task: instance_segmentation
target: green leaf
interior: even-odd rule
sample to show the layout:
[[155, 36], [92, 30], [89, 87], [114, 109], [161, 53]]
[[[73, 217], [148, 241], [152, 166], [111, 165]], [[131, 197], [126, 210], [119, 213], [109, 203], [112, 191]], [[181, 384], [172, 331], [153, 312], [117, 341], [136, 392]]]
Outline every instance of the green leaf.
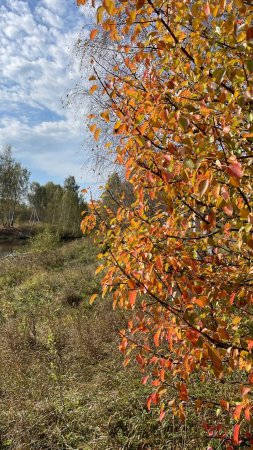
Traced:
[[249, 60], [247, 61], [246, 62], [246, 66], [249, 72], [252, 73], [253, 73], [253, 60]]
[[182, 131], [187, 131], [187, 130], [189, 126], [189, 119], [187, 117], [181, 116], [179, 120], [179, 124], [182, 129], [184, 130]]
[[217, 68], [213, 73], [213, 77], [218, 85], [219, 84], [222, 82], [222, 81], [224, 77], [226, 70], [225, 68]]

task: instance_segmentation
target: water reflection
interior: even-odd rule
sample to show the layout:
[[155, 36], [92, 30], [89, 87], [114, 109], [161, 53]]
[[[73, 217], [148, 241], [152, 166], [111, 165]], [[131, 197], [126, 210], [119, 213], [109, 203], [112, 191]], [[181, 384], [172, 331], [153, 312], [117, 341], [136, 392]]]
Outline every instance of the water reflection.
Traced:
[[15, 241], [7, 241], [1, 242], [0, 240], [0, 258], [7, 257], [5, 256], [15, 255], [16, 253], [25, 251], [25, 248], [28, 244], [29, 243], [25, 240], [19, 240]]

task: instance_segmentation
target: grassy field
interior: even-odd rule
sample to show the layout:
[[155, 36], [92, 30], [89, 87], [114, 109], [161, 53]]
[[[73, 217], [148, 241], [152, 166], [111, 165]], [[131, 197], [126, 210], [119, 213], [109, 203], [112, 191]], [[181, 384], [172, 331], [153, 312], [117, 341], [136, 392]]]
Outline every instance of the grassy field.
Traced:
[[[91, 306], [88, 301], [91, 295], [100, 291], [99, 278], [93, 278], [96, 265], [96, 250], [88, 238], [64, 244], [49, 251], [43, 248], [39, 239], [34, 240], [31, 253], [12, 258], [0, 260], [0, 449], [27, 450], [57, 449], [88, 450], [127, 450], [206, 449], [208, 440], [195, 413], [190, 410], [183, 424], [168, 414], [161, 425], [157, 410], [147, 411], [145, 404], [150, 388], [140, 383], [141, 373], [131, 364], [124, 369], [118, 347], [117, 330], [123, 327], [127, 319], [126, 313], [112, 310], [110, 299], [99, 299]], [[46, 245], [49, 249], [52, 243], [46, 239]]]

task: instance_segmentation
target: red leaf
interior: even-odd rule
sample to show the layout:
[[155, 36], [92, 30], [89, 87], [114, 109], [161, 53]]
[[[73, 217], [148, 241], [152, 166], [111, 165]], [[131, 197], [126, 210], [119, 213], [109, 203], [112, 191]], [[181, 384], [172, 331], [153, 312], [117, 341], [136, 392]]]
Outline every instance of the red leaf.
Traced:
[[139, 353], [136, 357], [137, 362], [142, 365], [144, 365], [145, 362], [143, 358]]
[[242, 397], [246, 396], [251, 390], [251, 388], [249, 387], [244, 386], [242, 389]]
[[147, 405], [148, 410], [150, 410], [151, 406], [152, 403], [156, 405], [158, 403], [159, 399], [159, 395], [156, 393], [152, 393], [148, 398], [146, 403]]
[[233, 206], [230, 204], [228, 204], [224, 206], [223, 209], [225, 213], [229, 216], [233, 216]]
[[204, 5], [204, 12], [207, 18], [208, 17], [210, 16], [210, 7], [209, 2], [205, 2], [207, 3]]
[[233, 436], [233, 440], [235, 444], [239, 444], [239, 438], [240, 424], [236, 424], [234, 427]]
[[247, 41], [250, 43], [253, 41], [253, 27], [251, 27], [247, 29], [246, 36]]
[[149, 376], [144, 376], [146, 377], [143, 377], [141, 383], [142, 381], [142, 383], [144, 386], [147, 382], [149, 378]]
[[245, 409], [244, 416], [245, 414], [245, 419], [248, 421], [250, 421], [251, 417], [250, 411], [250, 407], [248, 407]]
[[237, 178], [241, 178], [243, 176], [243, 172], [241, 164], [237, 161], [233, 162], [227, 167], [227, 169], [228, 173], [232, 176]]
[[229, 301], [230, 305], [232, 305], [234, 301], [235, 295], [236, 295], [235, 292], [231, 294], [230, 297]]
[[165, 416], [165, 412], [163, 408], [161, 408], [159, 418], [161, 422], [163, 420]]

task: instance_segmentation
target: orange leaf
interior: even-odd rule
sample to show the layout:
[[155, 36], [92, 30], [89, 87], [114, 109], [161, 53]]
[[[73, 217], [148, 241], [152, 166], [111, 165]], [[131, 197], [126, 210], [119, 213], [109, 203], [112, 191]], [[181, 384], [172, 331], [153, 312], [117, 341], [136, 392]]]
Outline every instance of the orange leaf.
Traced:
[[194, 303], [201, 307], [205, 307], [208, 303], [208, 301], [207, 297], [199, 297], [201, 298], [196, 298], [194, 301]]
[[129, 292], [129, 301], [132, 308], [134, 307], [136, 299], [137, 293], [137, 291], [135, 290], [133, 290]]
[[157, 269], [161, 270], [163, 269], [163, 265], [162, 258], [161, 256], [158, 256], [156, 260], [156, 265]]
[[138, 126], [139, 132], [140, 130], [141, 135], [144, 135], [146, 130], [148, 127], [148, 122], [144, 122], [139, 128]]
[[159, 345], [160, 330], [159, 330], [155, 333], [154, 338], [154, 342], [156, 347], [160, 346]]
[[180, 386], [179, 391], [180, 389], [180, 399], [185, 401], [188, 400], [188, 393], [187, 388], [185, 383], [181, 383]]
[[93, 94], [98, 88], [98, 86], [97, 85], [93, 85], [90, 89], [89, 92], [91, 94]]
[[161, 405], [159, 419], [161, 422], [163, 420], [165, 416], [164, 405], [165, 404]]
[[97, 29], [93, 29], [90, 33], [90, 38], [91, 40], [95, 39], [96, 35], [97, 37], [98, 31]]
[[135, 289], [136, 284], [135, 283], [132, 279], [128, 279], [127, 282], [128, 285], [130, 289]]
[[200, 196], [203, 196], [207, 191], [209, 187], [210, 181], [209, 183], [209, 179], [204, 179], [206, 180], [202, 180], [199, 184], [198, 189]]
[[96, 129], [96, 124], [92, 124], [89, 128], [92, 133], [94, 133]]
[[108, 111], [104, 111], [106, 112], [103, 112], [100, 114], [103, 119], [108, 123], [110, 120], [109, 116], [109, 112]]
[[214, 366], [217, 370], [221, 372], [222, 370], [222, 361], [220, 356], [217, 350], [208, 345], [207, 344], [208, 353], [211, 360]]
[[226, 400], [221, 400], [220, 403], [221, 407], [226, 410], [229, 411], [229, 402], [225, 401]]
[[253, 349], [253, 340], [247, 340], [248, 345], [248, 349], [251, 350]]
[[101, 131], [98, 127], [98, 130], [97, 128], [94, 134], [94, 137], [96, 141], [98, 141], [100, 136]]
[[243, 407], [241, 404], [238, 404], [235, 408], [233, 415], [233, 416], [235, 420], [239, 420], [240, 418]]

